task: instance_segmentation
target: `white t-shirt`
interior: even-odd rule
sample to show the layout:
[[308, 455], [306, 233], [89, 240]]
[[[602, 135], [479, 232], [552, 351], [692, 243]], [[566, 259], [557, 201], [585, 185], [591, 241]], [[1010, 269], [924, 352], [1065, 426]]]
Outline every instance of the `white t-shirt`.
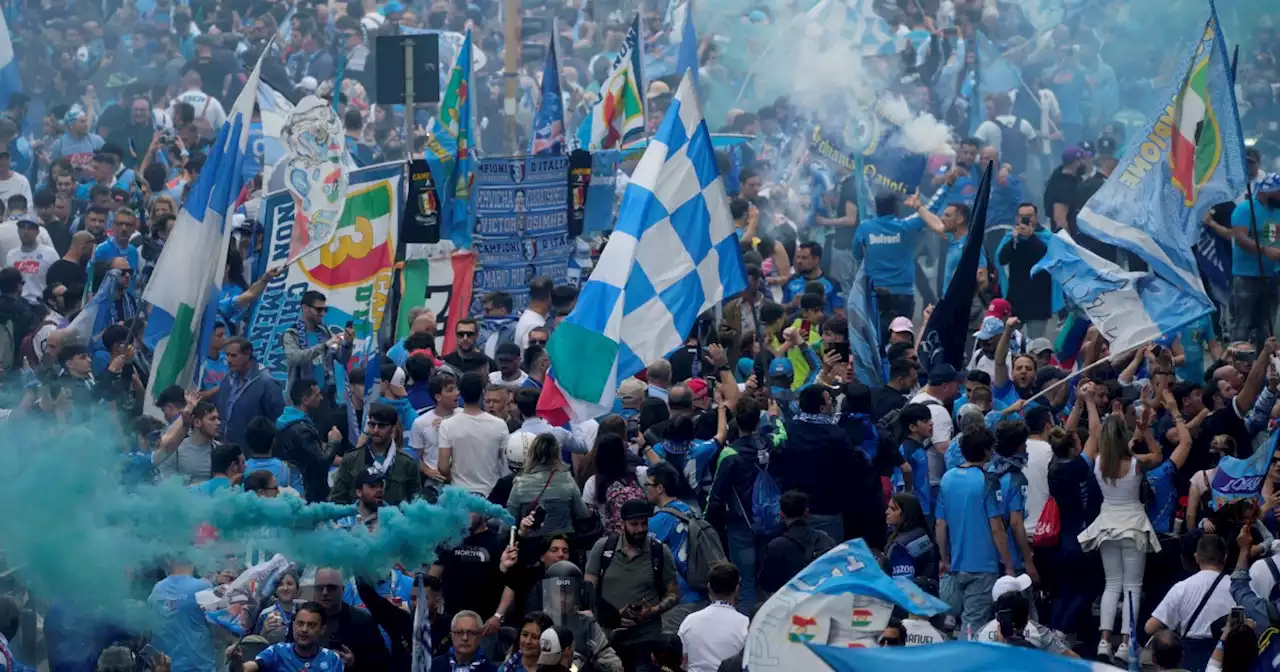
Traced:
[[14, 171], [9, 178], [0, 180], [0, 200], [7, 204], [9, 197], [16, 195], [22, 195], [26, 198], [28, 210], [34, 210], [33, 199], [33, 195], [28, 178]]
[[[424, 464], [434, 469], [438, 469], [438, 440], [440, 426], [445, 418], [438, 413], [438, 407], [425, 412], [416, 419], [410, 429], [408, 440], [409, 446], [418, 452]], [[458, 409], [454, 409], [454, 415], [458, 414]]]
[[519, 389], [529, 378], [528, 374], [522, 371], [517, 379], [513, 381], [507, 381], [503, 379], [501, 371], [494, 371], [489, 374], [488, 382], [491, 384], [503, 385], [514, 390]]
[[[1002, 132], [1000, 125], [1011, 128], [1016, 122], [1019, 131], [1030, 141], [1035, 139], [1036, 135], [1034, 128], [1027, 120], [1018, 118], [1012, 115], [997, 116], [995, 121], [987, 120], [981, 123], [974, 133], [975, 137], [983, 140], [986, 145], [994, 146], [998, 152], [1002, 153], [1003, 149], [1001, 145], [1002, 139]], [[1030, 151], [1030, 145], [1027, 150]]]
[[[1266, 600], [1277, 582], [1268, 565], [1267, 558], [1263, 558], [1253, 563], [1249, 568], [1250, 585], [1254, 593]], [[1280, 570], [1280, 558], [1273, 557], [1271, 561], [1276, 564], [1277, 569]]]
[[23, 299], [32, 302], [42, 302], [47, 273], [52, 264], [60, 258], [52, 246], [38, 244], [32, 251], [25, 251], [20, 248], [10, 250], [6, 258], [6, 266], [15, 268], [22, 273], [24, 281], [22, 292]]
[[716, 602], [686, 617], [678, 630], [686, 658], [686, 669], [690, 672], [716, 672], [723, 661], [742, 651], [748, 634], [749, 619], [728, 603]]
[[546, 323], [546, 317], [531, 309], [525, 309], [521, 315], [517, 323], [514, 338], [515, 343], [520, 347], [522, 351], [528, 347], [529, 333], [534, 329], [540, 327], [544, 327]]
[[174, 108], [176, 103], [183, 102], [190, 104], [194, 109], [196, 118], [204, 118], [216, 134], [228, 118], [220, 102], [215, 98], [199, 90], [190, 90], [178, 96], [171, 104], [167, 111], [170, 117], [174, 117]]
[[499, 479], [508, 472], [505, 461], [505, 448], [509, 433], [505, 422], [487, 412], [474, 415], [462, 412], [446, 420], [440, 425], [438, 435], [438, 448], [452, 448], [451, 476], [453, 484], [481, 497], [487, 497]]
[[[1169, 628], [1181, 633], [1186, 626], [1183, 622], [1192, 615], [1220, 573], [1212, 570], [1201, 570], [1190, 577], [1175, 584], [1168, 592], [1151, 615]], [[1230, 593], [1230, 578], [1223, 578], [1219, 583], [1198, 616], [1187, 632], [1187, 637], [1206, 639], [1212, 637], [1211, 624], [1216, 620], [1227, 615], [1236, 604]]]
[[907, 636], [906, 646], [920, 646], [941, 643], [947, 641], [946, 637], [926, 620], [909, 618], [902, 621]]
[[[934, 402], [927, 405], [933, 421], [933, 430], [932, 443], [946, 445], [950, 443], [954, 433], [954, 424], [946, 406], [940, 400], [926, 392], [922, 391], [910, 399], [910, 403], [924, 404], [928, 402]], [[928, 450], [929, 477], [930, 485], [938, 485], [945, 470], [945, 462], [943, 453], [935, 449]]]
[[[16, 220], [9, 220], [0, 223], [0, 259], [7, 260], [9, 251], [21, 248], [21, 241]], [[54, 247], [53, 242], [42, 225], [37, 240], [38, 245], [43, 246]]]
[[[1029, 621], [1023, 631], [1025, 639], [1037, 649], [1048, 653], [1061, 654], [1068, 649], [1052, 630], [1033, 621]], [[980, 629], [976, 641], [991, 642], [998, 642], [999, 623], [997, 619], [992, 619]]]
[[1037, 524], [1049, 497], [1049, 490], [1047, 475], [1049, 465], [1053, 458], [1052, 448], [1047, 442], [1036, 439], [1028, 439], [1026, 446], [1028, 457], [1027, 464], [1022, 470], [1028, 482], [1024, 527], [1029, 539], [1033, 536]]

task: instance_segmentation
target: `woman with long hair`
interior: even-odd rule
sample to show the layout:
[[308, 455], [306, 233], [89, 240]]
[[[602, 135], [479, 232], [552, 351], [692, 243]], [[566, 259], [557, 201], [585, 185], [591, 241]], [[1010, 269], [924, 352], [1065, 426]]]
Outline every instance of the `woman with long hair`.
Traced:
[[937, 581], [939, 570], [939, 552], [930, 532], [928, 523], [921, 503], [913, 494], [902, 492], [891, 496], [886, 511], [886, 522], [890, 530], [886, 550], [891, 575], [895, 578], [903, 577], [912, 580], [924, 578]]
[[572, 533], [574, 529], [573, 520], [586, 518], [589, 514], [576, 483], [571, 476], [568, 465], [561, 460], [559, 443], [554, 434], [544, 433], [534, 439], [528, 450], [522, 472], [515, 477], [507, 505], [508, 512], [518, 521], [538, 509], [545, 511], [545, 517], [540, 527], [532, 532], [534, 537]]
[[[1116, 656], [1127, 662], [1131, 609], [1138, 608], [1147, 553], [1160, 550], [1159, 539], [1147, 516], [1141, 493], [1146, 470], [1158, 466], [1164, 459], [1158, 442], [1143, 454], [1134, 454], [1133, 443], [1148, 432], [1154, 409], [1146, 408], [1140, 414], [1136, 435], [1130, 432], [1123, 418], [1113, 414], [1100, 424], [1095, 443], [1092, 431], [1085, 456], [1095, 444], [1097, 453], [1092, 471], [1102, 493], [1102, 502], [1098, 517], [1077, 537], [1083, 551], [1100, 550], [1105, 579], [1100, 612], [1101, 637], [1097, 651], [1099, 656], [1112, 657], [1111, 638], [1117, 609], [1120, 605], [1122, 642]], [[1177, 411], [1171, 413], [1181, 434], [1186, 431], [1185, 422]], [[1091, 424], [1095, 408], [1090, 401]]]
[[599, 435], [595, 450], [595, 474], [588, 479], [583, 491], [585, 500], [594, 509], [600, 513], [604, 531], [609, 534], [621, 532], [621, 504], [630, 499], [646, 499], [641, 484], [647, 473], [647, 468], [633, 466], [629, 459], [625, 438], [619, 434], [609, 433]]

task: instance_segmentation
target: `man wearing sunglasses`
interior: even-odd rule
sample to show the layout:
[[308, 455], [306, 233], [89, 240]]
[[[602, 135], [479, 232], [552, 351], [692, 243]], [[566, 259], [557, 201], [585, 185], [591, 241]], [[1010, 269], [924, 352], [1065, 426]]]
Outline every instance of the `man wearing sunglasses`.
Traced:
[[372, 672], [390, 669], [390, 655], [376, 623], [366, 610], [351, 607], [343, 601], [343, 594], [347, 584], [342, 570], [335, 568], [318, 568], [315, 575], [315, 601], [325, 610], [324, 629], [318, 634], [321, 646], [342, 654], [345, 672]]
[[416, 461], [398, 447], [397, 442], [402, 432], [397, 409], [385, 403], [375, 403], [370, 406], [366, 419], [364, 433], [358, 441], [357, 450], [347, 453], [339, 466], [330, 494], [330, 501], [345, 504], [355, 503], [357, 478], [363, 473], [375, 473], [385, 478], [383, 501], [394, 506], [416, 498], [420, 491], [420, 479]]
[[288, 388], [297, 379], [310, 378], [316, 381], [327, 404], [325, 411], [331, 408], [335, 402], [336, 379], [334, 374], [335, 365], [346, 366], [351, 356], [354, 332], [350, 326], [340, 333], [332, 334], [324, 321], [328, 310], [325, 294], [311, 289], [303, 294], [301, 302], [301, 313], [299, 321], [280, 335], [288, 370]]
[[444, 361], [462, 373], [470, 371], [481, 371], [486, 374], [495, 368], [495, 364], [478, 346], [479, 342], [480, 326], [476, 319], [468, 317], [458, 321], [455, 328], [455, 350], [444, 357]]

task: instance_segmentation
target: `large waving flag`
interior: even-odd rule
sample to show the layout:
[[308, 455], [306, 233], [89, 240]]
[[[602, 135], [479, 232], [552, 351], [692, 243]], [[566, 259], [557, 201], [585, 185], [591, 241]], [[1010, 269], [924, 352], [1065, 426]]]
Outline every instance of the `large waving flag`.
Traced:
[[1097, 240], [1132, 251], [1145, 260], [1156, 273], [1195, 295], [1204, 294], [1194, 251], [1201, 236], [1203, 213], [1213, 205], [1234, 200], [1246, 187], [1242, 136], [1232, 84], [1229, 59], [1213, 2], [1199, 42], [1164, 103], [1149, 119], [1143, 134], [1130, 142], [1124, 158], [1101, 189], [1089, 201], [1077, 216], [1080, 229]]
[[425, 153], [434, 175], [447, 175], [444, 186], [437, 191], [450, 193], [448, 201], [442, 196], [441, 229], [443, 236], [450, 238], [458, 249], [470, 247], [471, 237], [469, 194], [474, 175], [474, 157], [470, 147], [473, 123], [471, 99], [473, 59], [471, 31], [467, 31], [450, 74], [437, 117], [433, 119], [432, 134]]
[[619, 53], [600, 91], [601, 98], [593, 107], [590, 114], [578, 130], [578, 142], [580, 147], [591, 150], [615, 148], [642, 135], [645, 128], [645, 111], [643, 93], [643, 73], [642, 64], [643, 52], [640, 46], [640, 18], [638, 13], [633, 20]]
[[111, 305], [116, 290], [121, 283], [122, 275], [118, 269], [111, 269], [105, 276], [98, 289], [67, 327], [68, 336], [64, 336], [63, 341], [87, 346], [100, 336], [105, 329], [113, 324]]
[[1005, 644], [973, 641], [954, 641], [916, 647], [884, 647], [848, 648], [833, 646], [810, 645], [811, 649], [829, 669], [835, 672], [895, 672], [906, 669], [931, 669], [952, 672], [1022, 672], [1026, 670], [1041, 672], [1113, 672], [1118, 668], [1102, 663], [1088, 661]]
[[563, 97], [560, 83], [556, 50], [555, 31], [548, 49], [544, 66], [538, 108], [534, 116], [530, 149], [530, 154], [552, 156], [565, 153], [565, 131]]
[[1152, 272], [1128, 272], [1077, 244], [1065, 230], [1046, 239], [1047, 253], [1033, 269], [1033, 273], [1047, 271], [1062, 288], [1067, 299], [1083, 312], [1108, 341], [1113, 352], [1120, 353], [1160, 337], [1164, 334], [1171, 334], [1213, 310], [1213, 305], [1202, 290], [1197, 293], [1186, 290]]
[[10, 95], [22, 92], [22, 87], [18, 65], [15, 59], [15, 53], [12, 41], [4, 15], [0, 12], [0, 109], [7, 109]]
[[155, 392], [177, 384], [189, 389], [194, 386], [212, 335], [232, 231], [229, 221], [244, 182], [243, 162], [248, 159], [249, 129], [257, 96], [262, 62], [260, 57], [222, 127], [197, 181], [190, 191], [142, 298], [153, 306], [143, 340], [154, 345], [153, 364], [148, 382], [147, 399], [153, 399]]
[[656, 135], [638, 164], [625, 191], [614, 231], [571, 313], [557, 328], [548, 347], [552, 368], [537, 409], [552, 422], [583, 421], [612, 409], [618, 382], [642, 370], [682, 344], [701, 313], [745, 288], [745, 272], [707, 126], [700, 110], [690, 76], [685, 75]]
[[994, 164], [989, 162], [983, 172], [973, 206], [969, 234], [954, 274], [947, 284], [943, 297], [934, 308], [918, 345], [920, 360], [927, 370], [944, 363], [961, 371], [965, 366], [965, 344], [969, 334], [970, 311], [977, 288], [977, 272], [983, 253], [987, 214]]
[[875, 12], [873, 0], [821, 0], [803, 15], [811, 27], [806, 34], [820, 39], [823, 35], [849, 42], [852, 49], [864, 56], [891, 56], [901, 52], [907, 41], [898, 36], [889, 22]]
[[[754, 672], [783, 672], [825, 669], [810, 645], [827, 645], [843, 647], [874, 647], [896, 609], [901, 608], [911, 615], [928, 617], [948, 611], [946, 603], [926, 593], [909, 579], [891, 577], [880, 568], [880, 564], [864, 540], [855, 539], [837, 545], [800, 571], [762, 605], [751, 625], [745, 650], [745, 666]], [[912, 650], [930, 649], [933, 645]]]

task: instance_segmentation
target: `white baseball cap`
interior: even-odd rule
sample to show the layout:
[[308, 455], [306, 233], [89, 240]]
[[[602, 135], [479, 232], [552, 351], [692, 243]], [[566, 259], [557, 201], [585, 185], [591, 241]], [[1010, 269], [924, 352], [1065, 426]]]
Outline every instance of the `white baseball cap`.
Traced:
[[1015, 592], [1021, 592], [1029, 589], [1032, 585], [1032, 579], [1025, 573], [1015, 577], [1003, 576], [998, 579], [993, 586], [992, 591], [992, 599], [996, 600], [1006, 593]]

